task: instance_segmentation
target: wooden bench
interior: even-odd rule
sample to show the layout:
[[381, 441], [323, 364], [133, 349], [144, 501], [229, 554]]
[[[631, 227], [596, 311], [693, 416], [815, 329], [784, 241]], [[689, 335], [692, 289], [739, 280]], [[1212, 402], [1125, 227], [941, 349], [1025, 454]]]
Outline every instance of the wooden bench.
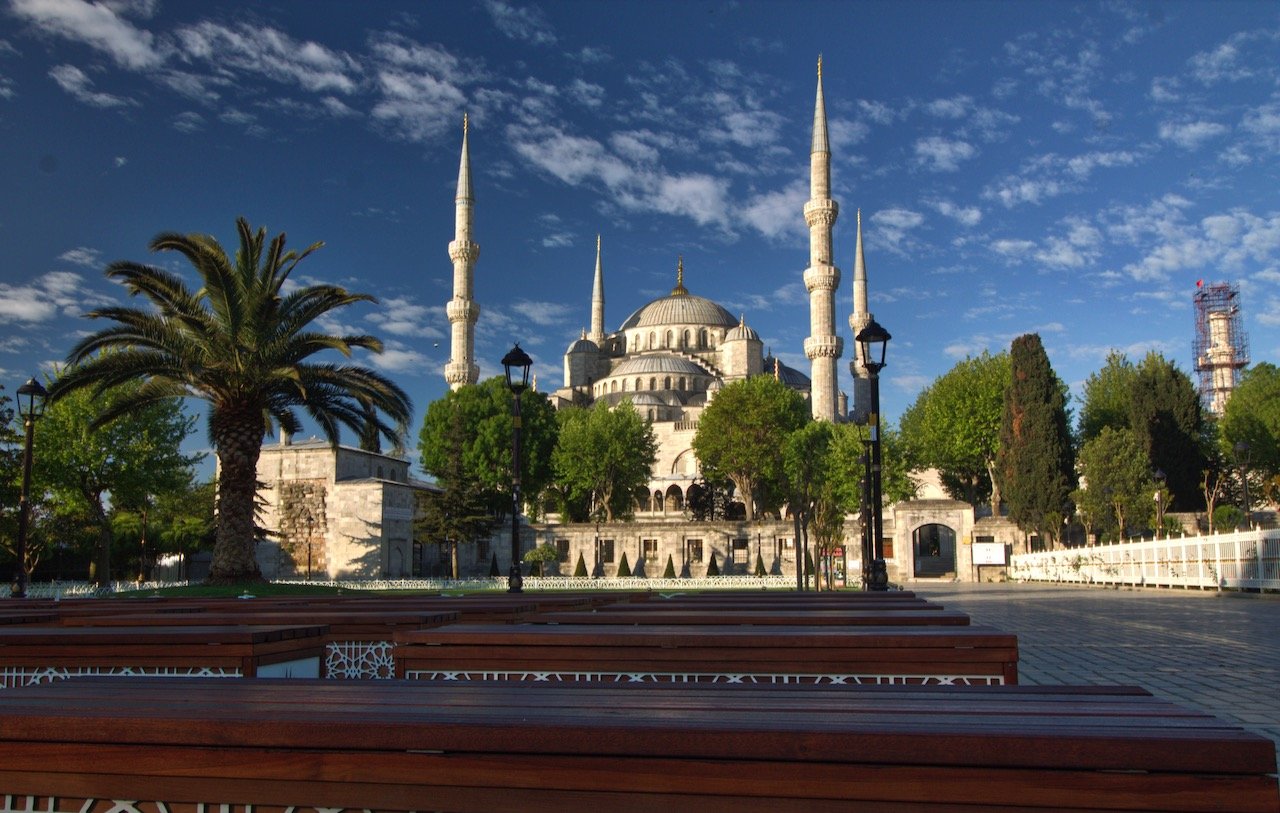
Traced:
[[716, 682], [780, 683], [784, 682], [865, 683], [1013, 684], [1017, 682], [1016, 636], [976, 625], [944, 627], [912, 626], [736, 626], [718, 625], [456, 624], [433, 629], [396, 633], [396, 676], [413, 679], [480, 680]]
[[537, 613], [525, 620], [532, 623], [642, 625], [678, 625], [699, 624], [761, 626], [962, 626], [970, 624], [969, 615], [958, 611], [918, 609], [883, 609], [819, 610], [785, 609], [773, 610], [757, 609], [743, 610], [711, 607], [645, 604], [610, 606], [595, 610]]
[[327, 628], [323, 625], [297, 624], [273, 626], [174, 626], [75, 628], [23, 625], [0, 627], [0, 689], [89, 675], [193, 677], [198, 676], [249, 677], [318, 676]]
[[1210, 717], [1124, 687], [856, 687], [704, 685], [495, 683], [161, 680], [128, 681], [88, 679], [0, 692], [0, 797], [11, 810], [49, 811], [116, 810], [281, 809], [556, 813], [585, 810], [723, 813], [820, 813], [829, 812], [1126, 810], [1280, 812], [1273, 742]]

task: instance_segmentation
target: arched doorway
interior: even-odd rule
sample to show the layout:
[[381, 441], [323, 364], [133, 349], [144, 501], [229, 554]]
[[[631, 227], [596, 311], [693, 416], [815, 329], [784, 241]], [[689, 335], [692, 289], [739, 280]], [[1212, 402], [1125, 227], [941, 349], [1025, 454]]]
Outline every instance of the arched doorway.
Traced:
[[666, 490], [664, 505], [664, 512], [671, 513], [677, 513], [683, 511], [684, 505], [684, 496], [682, 491], [679, 486], [672, 485]]
[[935, 577], [955, 574], [956, 568], [956, 535], [954, 530], [947, 526], [939, 524], [927, 524], [915, 529], [912, 535], [914, 562], [914, 572], [916, 577]]

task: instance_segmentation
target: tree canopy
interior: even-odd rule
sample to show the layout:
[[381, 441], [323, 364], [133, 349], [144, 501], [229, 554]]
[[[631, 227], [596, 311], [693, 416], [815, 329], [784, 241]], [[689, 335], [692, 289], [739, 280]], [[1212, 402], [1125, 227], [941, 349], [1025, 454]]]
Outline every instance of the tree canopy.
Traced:
[[[975, 504], [984, 500], [998, 501], [998, 488], [993, 488], [1005, 395], [1010, 377], [1009, 353], [984, 354], [964, 359], [924, 390], [903, 414], [899, 422], [905, 453], [914, 469], [937, 468], [943, 486], [952, 497]], [[992, 505], [993, 513], [999, 510], [998, 505]]]
[[336, 335], [316, 330], [314, 324], [344, 307], [374, 299], [330, 284], [285, 285], [297, 264], [323, 244], [317, 242], [300, 253], [286, 249], [284, 233], [267, 242], [265, 228], [254, 231], [243, 217], [235, 222], [240, 244], [233, 260], [213, 236], [162, 232], [149, 244], [153, 252], [176, 252], [192, 265], [201, 283], [193, 292], [176, 273], [126, 260], [109, 265], [106, 274], [149, 302], [149, 308], [105, 307], [87, 315], [116, 323], [81, 340], [68, 354], [69, 369], [50, 387], [51, 403], [87, 387], [98, 393], [131, 380], [142, 385], [96, 417], [94, 425], [103, 426], [120, 416], [172, 398], [197, 397], [209, 402], [208, 431], [219, 462], [216, 540], [209, 581], [225, 584], [262, 578], [255, 558], [257, 467], [262, 441], [274, 425], [291, 434], [301, 430], [300, 408], [332, 443], [338, 443], [343, 425], [361, 437], [375, 421], [378, 432], [398, 445], [412, 410], [409, 398], [398, 385], [365, 366], [317, 361], [312, 357], [334, 351], [348, 357], [358, 348], [381, 353], [382, 343], [371, 335]]
[[[512, 395], [502, 377], [493, 377], [477, 384], [463, 386], [428, 405], [419, 436], [422, 469], [438, 479], [450, 468], [453, 445], [449, 438], [455, 430], [455, 421], [460, 419], [463, 442], [461, 460], [464, 475], [480, 484], [493, 514], [500, 519], [509, 511], [512, 476], [512, 444], [513, 432]], [[553, 477], [551, 461], [558, 434], [558, 424], [555, 412], [545, 394], [526, 389], [521, 396], [521, 494], [529, 505], [539, 505], [539, 497]]]
[[641, 417], [630, 401], [624, 399], [617, 407], [611, 408], [602, 400], [590, 408], [572, 407], [559, 410], [560, 430], [552, 461], [556, 479], [567, 491], [570, 499], [586, 499], [593, 511], [601, 511], [605, 521], [612, 522], [617, 517], [630, 517], [633, 513], [634, 493], [648, 484], [657, 451], [657, 443], [651, 424]]
[[758, 514], [780, 500], [787, 484], [780, 451], [788, 435], [810, 420], [809, 409], [801, 395], [770, 376], [761, 375], [725, 385], [704, 409], [693, 442], [693, 448], [708, 479], [726, 479], [732, 481], [745, 506], [747, 520], [754, 520]]
[[1130, 429], [1104, 426], [1098, 435], [1083, 445], [1080, 455], [1080, 467], [1086, 486], [1073, 494], [1087, 531], [1090, 526], [1111, 541], [1122, 540], [1131, 528], [1150, 519], [1154, 511], [1154, 495], [1157, 485], [1152, 479], [1140, 441]]
[[1195, 386], [1187, 375], [1158, 353], [1150, 352], [1137, 367], [1130, 399], [1130, 427], [1142, 445], [1150, 468], [1164, 472], [1170, 497], [1170, 508], [1177, 510], [1197, 510], [1204, 506], [1200, 483], [1202, 473], [1207, 464], [1205, 426], [1200, 399]]
[[1245, 370], [1238, 385], [1228, 399], [1220, 423], [1222, 452], [1227, 459], [1232, 459], [1236, 443], [1247, 443], [1249, 466], [1261, 472], [1269, 479], [1280, 473], [1280, 369], [1268, 362], [1261, 362]]

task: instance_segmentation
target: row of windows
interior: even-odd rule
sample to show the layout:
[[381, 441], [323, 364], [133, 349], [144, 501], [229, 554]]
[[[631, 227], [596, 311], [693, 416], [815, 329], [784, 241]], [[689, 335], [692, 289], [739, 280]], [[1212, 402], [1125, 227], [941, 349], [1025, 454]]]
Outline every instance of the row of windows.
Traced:
[[662, 334], [652, 331], [647, 334], [637, 333], [633, 335], [633, 351], [637, 352], [646, 349], [662, 349], [667, 348], [686, 349], [706, 349], [715, 347], [716, 336], [703, 327], [695, 334], [687, 328], [678, 333], [669, 329]]
[[[670, 376], [665, 376], [661, 381], [663, 390], [671, 390], [674, 381], [676, 391], [685, 391], [687, 381], [684, 375], [674, 379]], [[595, 387], [595, 394], [599, 396], [608, 393], [619, 393], [620, 380], [612, 380], [606, 385], [603, 381]], [[655, 376], [648, 379], [648, 391], [658, 391], [659, 379]], [[644, 379], [638, 376], [634, 381], [634, 391], [639, 392], [644, 390]], [[621, 379], [621, 392], [627, 392], [630, 381], [626, 379]], [[705, 388], [705, 382], [701, 379], [694, 379], [693, 383], [695, 387]]]

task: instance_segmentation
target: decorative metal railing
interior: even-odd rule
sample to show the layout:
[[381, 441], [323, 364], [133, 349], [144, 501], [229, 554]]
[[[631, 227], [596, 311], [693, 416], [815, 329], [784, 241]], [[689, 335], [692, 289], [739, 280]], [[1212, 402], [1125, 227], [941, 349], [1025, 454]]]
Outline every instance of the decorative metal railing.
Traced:
[[1009, 573], [1013, 580], [1024, 581], [1214, 589], [1280, 590], [1280, 529], [1242, 531], [1198, 537], [1189, 537], [1074, 548], [1011, 556]]

